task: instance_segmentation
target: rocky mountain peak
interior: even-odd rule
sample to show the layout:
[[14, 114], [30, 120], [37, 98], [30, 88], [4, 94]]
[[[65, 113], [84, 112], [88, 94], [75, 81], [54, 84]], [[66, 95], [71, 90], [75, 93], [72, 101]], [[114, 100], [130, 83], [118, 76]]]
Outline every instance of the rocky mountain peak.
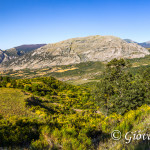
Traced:
[[7, 63], [2, 63], [0, 67], [12, 69], [35, 68], [50, 67], [52, 66], [59, 65], [65, 65], [72, 64], [89, 61], [109, 61], [114, 58], [131, 58], [129, 59], [143, 57], [146, 55], [149, 55], [149, 51], [146, 49], [140, 46], [135, 43], [127, 43], [126, 41], [114, 36], [103, 36], [95, 35], [97, 36], [93, 36], [74, 38], [70, 39], [56, 43], [49, 44], [39, 48], [18, 58], [13, 60], [6, 64]]

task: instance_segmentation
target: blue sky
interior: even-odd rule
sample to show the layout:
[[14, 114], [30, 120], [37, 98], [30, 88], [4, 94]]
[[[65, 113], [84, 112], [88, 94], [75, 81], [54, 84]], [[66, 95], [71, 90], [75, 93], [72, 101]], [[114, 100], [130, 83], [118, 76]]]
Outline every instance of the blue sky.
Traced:
[[56, 42], [70, 38], [77, 37], [82, 37], [92, 35], [112, 35], [117, 36], [123, 38], [128, 38], [134, 40], [138, 42], [144, 42], [150, 40], [150, 0], [0, 0], [0, 49], [6, 49], [24, 44], [52, 43]]

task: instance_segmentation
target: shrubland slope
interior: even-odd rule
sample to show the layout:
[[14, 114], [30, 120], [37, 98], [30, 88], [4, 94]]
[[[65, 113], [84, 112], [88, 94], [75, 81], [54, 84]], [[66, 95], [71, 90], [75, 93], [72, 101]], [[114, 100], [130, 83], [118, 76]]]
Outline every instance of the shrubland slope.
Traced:
[[[142, 139], [133, 141], [129, 144], [126, 144], [124, 137], [127, 132], [141, 131], [142, 134], [150, 132], [149, 124], [150, 112], [150, 96], [149, 92], [150, 86], [150, 81], [149, 68], [141, 73], [135, 74], [126, 69], [131, 66], [128, 62], [122, 59], [119, 60], [115, 59], [106, 64], [106, 68], [103, 73], [98, 83], [88, 87], [76, 86], [67, 84], [52, 77], [47, 77], [24, 79], [14, 79], [7, 77], [0, 77], [0, 95], [3, 99], [0, 99], [1, 112], [0, 119], [0, 147], [2, 148], [36, 150], [47, 150], [51, 149], [68, 150], [78, 150], [82, 149], [87, 150], [109, 150], [113, 149], [118, 150], [123, 149], [132, 150], [146, 150], [150, 148], [148, 138], [144, 142]], [[119, 130], [122, 134], [122, 139], [119, 141], [114, 141], [111, 137], [111, 133], [115, 130]]]

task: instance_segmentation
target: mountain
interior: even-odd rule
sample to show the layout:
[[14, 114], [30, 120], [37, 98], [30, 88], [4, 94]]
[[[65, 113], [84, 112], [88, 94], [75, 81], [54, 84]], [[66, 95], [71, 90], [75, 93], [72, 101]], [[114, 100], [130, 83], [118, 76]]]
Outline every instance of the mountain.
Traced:
[[1, 63], [8, 60], [8, 56], [3, 52], [5, 51], [0, 50], [0, 63]]
[[70, 39], [56, 43], [46, 45], [35, 50], [18, 57], [6, 62], [2, 62], [0, 66], [1, 69], [13, 69], [15, 70], [27, 68], [33, 69], [38, 68], [49, 67], [59, 65], [65, 65], [78, 63], [82, 62], [93, 61], [109, 61], [114, 58], [131, 58], [129, 59], [143, 57], [150, 54], [149, 51], [135, 43], [128, 43], [125, 41], [117, 37], [111, 36], [102, 36], [96, 35], [98, 36], [92, 36], [77, 38]]
[[47, 44], [33, 44], [29, 45], [23, 45], [15, 47], [15, 49], [19, 52], [21, 52], [26, 53], [34, 50], [46, 45]]
[[128, 43], [138, 43], [130, 39], [123, 39]]
[[150, 41], [147, 42], [139, 43], [138, 44], [146, 48], [150, 48]]
[[150, 41], [145, 42], [141, 43], [136, 42], [130, 39], [123, 39], [128, 43], [136, 43], [141, 46], [145, 48], [150, 48]]
[[17, 59], [18, 57], [23, 55], [34, 50], [43, 46], [47, 44], [33, 44], [31, 45], [22, 45], [17, 47], [11, 48], [7, 50], [2, 51], [0, 48], [0, 63], [2, 62], [6, 62], [7, 60], [7, 62], [12, 59]]

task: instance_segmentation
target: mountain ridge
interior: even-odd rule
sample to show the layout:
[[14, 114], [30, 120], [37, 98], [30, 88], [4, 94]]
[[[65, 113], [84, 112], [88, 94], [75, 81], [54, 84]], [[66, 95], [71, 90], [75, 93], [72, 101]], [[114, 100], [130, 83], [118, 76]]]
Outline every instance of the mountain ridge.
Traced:
[[145, 42], [141, 43], [139, 43], [130, 39], [124, 39], [126, 42], [131, 43], [135, 43], [145, 48], [150, 48], [150, 41]]
[[109, 61], [114, 58], [138, 58], [143, 57], [150, 54], [149, 51], [135, 43], [128, 43], [120, 38], [112, 36], [101, 36], [98, 35], [94, 36], [82, 37], [74, 38], [62, 41], [56, 43], [48, 44], [37, 49], [27, 53], [20, 57], [11, 59], [10, 61], [6, 61], [1, 63], [0, 66], [1, 69], [12, 69], [17, 70], [27, 68], [33, 69], [36, 68], [41, 68], [54, 66], [61, 65], [75, 64], [78, 63], [90, 61]]
[[12, 48], [5, 50], [1, 50], [0, 48], [0, 63], [3, 62], [10, 61], [12, 59], [17, 59], [18, 57], [23, 55], [34, 50], [43, 46], [47, 44], [29, 44], [31, 45], [25, 44], [27, 45], [22, 45]]

